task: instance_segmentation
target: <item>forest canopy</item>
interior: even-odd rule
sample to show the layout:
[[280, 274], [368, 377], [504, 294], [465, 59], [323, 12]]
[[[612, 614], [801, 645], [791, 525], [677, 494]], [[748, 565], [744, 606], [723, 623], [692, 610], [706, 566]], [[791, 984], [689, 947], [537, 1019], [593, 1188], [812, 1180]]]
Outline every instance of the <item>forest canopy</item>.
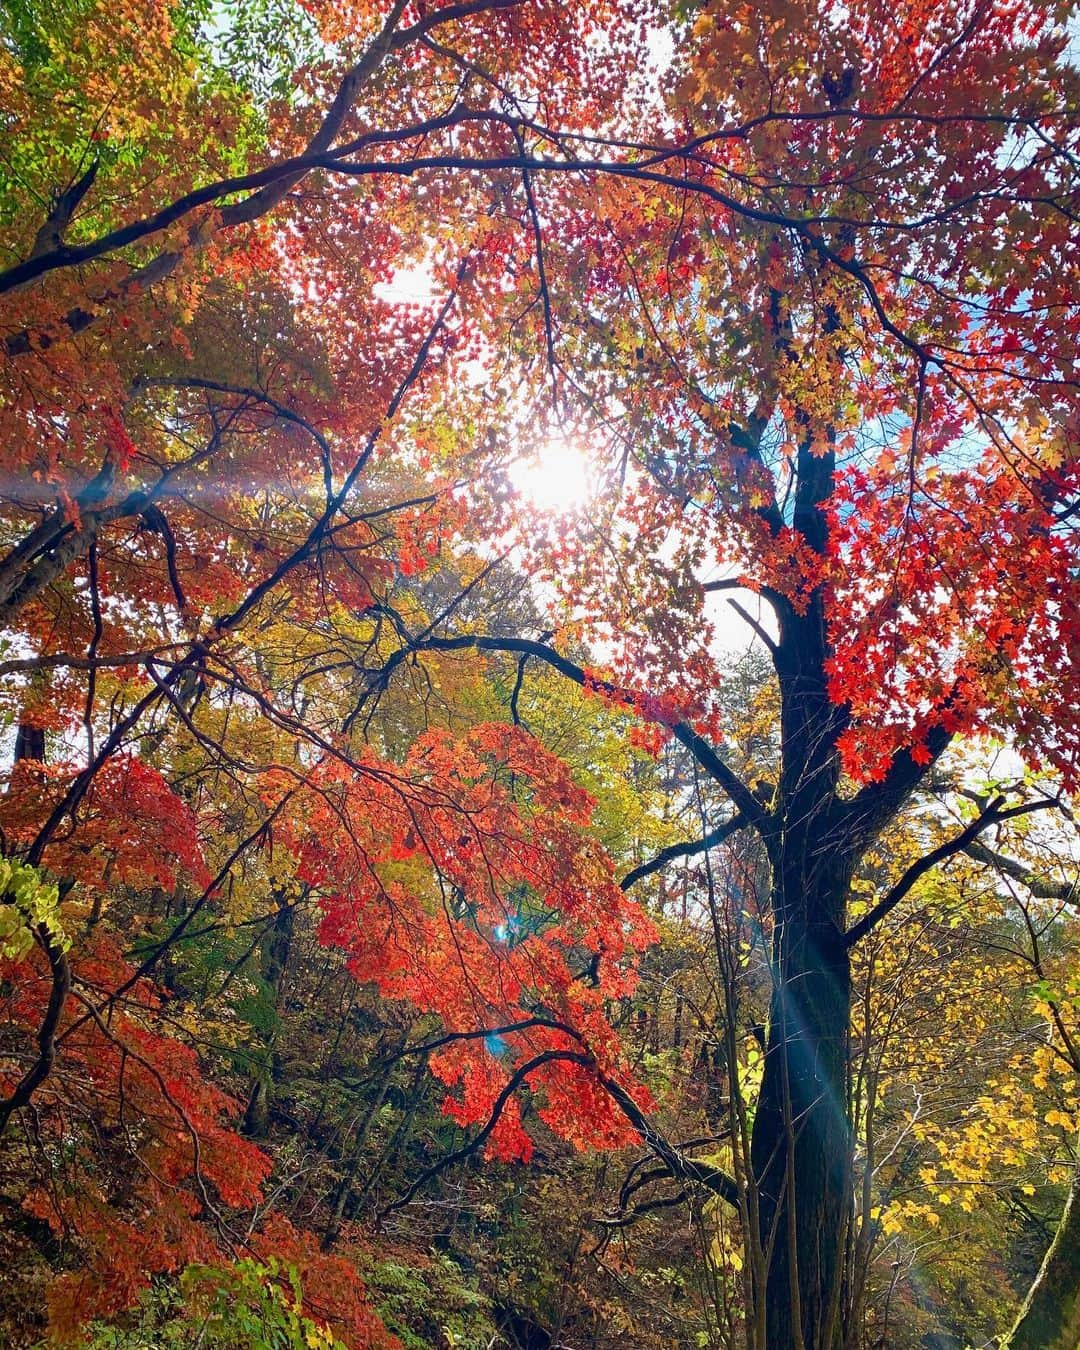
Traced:
[[1080, 1347], [1080, 640], [1080, 231], [1080, 88], [1072, 8], [1043, 0], [587, 0], [460, 0], [0, 0], [0, 1303], [0, 1340], [15, 1347], [747, 1347], [752, 1350]]

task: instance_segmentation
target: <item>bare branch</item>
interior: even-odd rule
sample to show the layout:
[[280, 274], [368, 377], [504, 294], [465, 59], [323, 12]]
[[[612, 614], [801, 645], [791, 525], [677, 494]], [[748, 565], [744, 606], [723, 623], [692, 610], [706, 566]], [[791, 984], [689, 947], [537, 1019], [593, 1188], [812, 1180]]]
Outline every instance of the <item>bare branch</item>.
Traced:
[[727, 603], [751, 628], [771, 653], [775, 655], [778, 649], [776, 643], [760, 623], [736, 600], [729, 598]]
[[619, 883], [625, 892], [634, 884], [678, 859], [697, 855], [719, 845], [747, 824], [745, 817], [737, 813], [731, 818], [697, 840], [684, 842], [668, 846], [648, 861], [639, 865], [626, 874]]
[[970, 857], [991, 867], [1021, 884], [1036, 898], [1061, 901], [1073, 905], [1080, 905], [1080, 878], [1073, 882], [1057, 881], [1040, 875], [1022, 863], [995, 851], [974, 840], [965, 846], [964, 850]]

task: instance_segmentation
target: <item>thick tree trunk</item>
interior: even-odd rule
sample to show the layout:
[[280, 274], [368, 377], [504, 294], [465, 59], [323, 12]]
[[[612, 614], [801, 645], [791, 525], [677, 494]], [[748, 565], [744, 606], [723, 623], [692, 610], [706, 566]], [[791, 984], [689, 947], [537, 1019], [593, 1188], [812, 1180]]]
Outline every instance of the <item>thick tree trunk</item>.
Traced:
[[845, 868], [810, 890], [799, 876], [782, 879], [775, 900], [779, 917], [775, 946], [775, 977], [763, 1079], [753, 1126], [751, 1160], [758, 1196], [761, 1238], [767, 1254], [767, 1285], [754, 1296], [764, 1299], [767, 1350], [833, 1350], [842, 1343], [844, 1256], [852, 1206], [852, 1156], [848, 1101], [850, 971], [840, 923], [848, 882]]
[[1001, 1350], [1080, 1350], [1080, 1176], [1071, 1188], [1057, 1232], [1015, 1323]]
[[[834, 1350], [843, 1342], [845, 1253], [852, 1205], [852, 1152], [848, 1097], [851, 978], [845, 935], [847, 897], [858, 849], [838, 810], [839, 765], [835, 747], [844, 712], [830, 701], [825, 671], [829, 647], [821, 592], [800, 612], [784, 606], [774, 658], [781, 694], [782, 762], [774, 827], [765, 840], [773, 875], [771, 909], [774, 925], [773, 986], [763, 1079], [753, 1125], [751, 1160], [764, 1251], [765, 1289], [754, 1291], [759, 1313], [764, 1299], [766, 1350]], [[826, 529], [820, 506], [831, 481], [831, 459], [800, 451], [800, 475], [794, 522], [814, 549], [825, 551]]]

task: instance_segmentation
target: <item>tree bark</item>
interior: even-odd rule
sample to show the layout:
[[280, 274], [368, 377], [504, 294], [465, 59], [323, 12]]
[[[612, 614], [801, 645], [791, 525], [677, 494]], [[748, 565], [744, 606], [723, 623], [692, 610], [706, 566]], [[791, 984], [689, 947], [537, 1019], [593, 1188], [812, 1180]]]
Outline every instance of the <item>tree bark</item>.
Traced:
[[[860, 848], [847, 822], [839, 793], [840, 772], [836, 741], [846, 722], [846, 712], [830, 700], [826, 672], [829, 649], [823, 594], [818, 589], [801, 611], [786, 603], [778, 614], [779, 639], [772, 652], [781, 696], [782, 757], [777, 808], [764, 838], [772, 870], [773, 982], [763, 1078], [751, 1135], [751, 1169], [757, 1194], [764, 1288], [753, 1291], [759, 1310], [763, 1299], [766, 1350], [838, 1350], [847, 1316], [844, 1255], [851, 1221], [853, 1186], [849, 1086], [851, 975], [845, 934], [848, 892]], [[828, 529], [821, 505], [831, 489], [832, 454], [816, 457], [802, 446], [793, 523], [811, 547], [824, 554]]]
[[264, 1138], [268, 1132], [274, 1084], [280, 1075], [280, 1066], [276, 1049], [276, 1019], [280, 1010], [282, 982], [290, 954], [294, 927], [294, 909], [283, 898], [279, 898], [279, 908], [266, 945], [263, 977], [272, 995], [275, 1025], [268, 1033], [264, 1047], [265, 1057], [255, 1072], [241, 1127], [243, 1133], [253, 1138]]
[[848, 878], [838, 876], [833, 894], [800, 894], [793, 904], [787, 898], [796, 879], [790, 877], [778, 886], [777, 913], [788, 916], [777, 925], [774, 954], [775, 973], [764, 1072], [752, 1133], [751, 1163], [758, 1196], [761, 1238], [766, 1254], [767, 1283], [754, 1297], [764, 1300], [767, 1350], [833, 1350], [842, 1343], [843, 1258], [852, 1206], [852, 1152], [848, 1102], [849, 1028], [851, 989], [849, 964], [841, 930], [828, 914], [844, 904]]
[[1025, 1300], [1015, 1324], [1002, 1346], [1002, 1350], [1080, 1350], [1080, 1174], [1071, 1187], [1057, 1232]]

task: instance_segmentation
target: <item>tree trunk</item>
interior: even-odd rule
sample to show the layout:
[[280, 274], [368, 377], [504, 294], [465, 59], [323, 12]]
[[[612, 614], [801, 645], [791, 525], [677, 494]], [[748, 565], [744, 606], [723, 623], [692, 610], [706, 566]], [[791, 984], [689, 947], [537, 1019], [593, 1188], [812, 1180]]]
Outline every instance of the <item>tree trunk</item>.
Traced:
[[275, 1024], [267, 1034], [261, 1063], [256, 1068], [241, 1127], [243, 1133], [254, 1138], [265, 1138], [268, 1132], [273, 1096], [273, 1086], [279, 1075], [280, 1067], [276, 1050], [277, 1028], [276, 1023], [281, 1001], [281, 988], [290, 953], [294, 928], [294, 910], [284, 898], [279, 898], [279, 908], [265, 948], [263, 976], [272, 996]]
[[1012, 1330], [1003, 1344], [1002, 1350], [1080, 1350], [1080, 1175], [1073, 1182], [1058, 1229]]
[[752, 1133], [751, 1162], [759, 1203], [761, 1240], [766, 1252], [767, 1285], [754, 1296], [764, 1300], [767, 1350], [832, 1350], [842, 1344], [844, 1255], [852, 1204], [852, 1153], [848, 1103], [850, 971], [839, 918], [843, 911], [849, 877], [834, 874], [830, 886], [808, 889], [802, 877], [782, 878], [776, 894], [775, 981], [771, 1004], [764, 1073]]
[[46, 758], [45, 735], [43, 728], [21, 719], [18, 725], [14, 753], [15, 764], [25, 761], [44, 763]]

